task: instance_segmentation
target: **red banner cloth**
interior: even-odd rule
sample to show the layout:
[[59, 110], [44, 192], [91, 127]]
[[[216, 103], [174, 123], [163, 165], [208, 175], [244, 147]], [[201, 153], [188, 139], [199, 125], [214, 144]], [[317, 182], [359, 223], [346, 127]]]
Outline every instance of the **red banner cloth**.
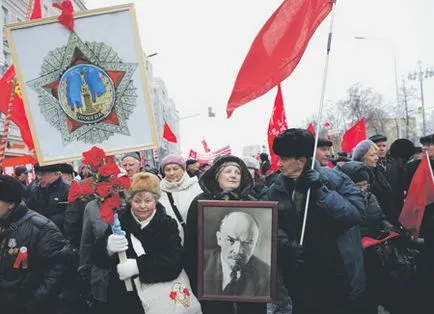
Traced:
[[[30, 151], [34, 149], [34, 145], [24, 107], [20, 86], [17, 81], [15, 88], [15, 91], [12, 104], [12, 110], [10, 119], [19, 127], [21, 134], [22, 139], [27, 146]], [[12, 91], [13, 83], [15, 76], [15, 69], [12, 64], [0, 80], [0, 111], [6, 115], [8, 111], [9, 100]]]
[[271, 171], [275, 171], [279, 169], [278, 164], [279, 158], [272, 150], [272, 148], [275, 137], [283, 132], [288, 128], [287, 124], [282, 95], [280, 83], [277, 86], [277, 92], [276, 96], [273, 110], [272, 115], [269, 122], [268, 131], [268, 143], [270, 150]]
[[387, 240], [398, 236], [399, 234], [395, 232], [391, 232], [390, 235], [384, 238], [379, 240], [371, 238], [366, 236], [361, 239], [363, 249], [379, 244]]
[[32, 13], [30, 17], [31, 20], [36, 19], [42, 18], [41, 4], [40, 0], [35, 0]]
[[264, 94], [291, 74], [299, 62], [315, 30], [332, 9], [333, 0], [285, 0], [264, 25], [255, 38], [237, 76], [226, 110], [228, 119], [235, 109]]
[[362, 119], [355, 124], [344, 133], [341, 144], [341, 149], [343, 152], [350, 153], [353, 148], [361, 141], [366, 139], [367, 138], [366, 133], [365, 121], [363, 117]]
[[177, 143], [177, 138], [176, 136], [171, 129], [167, 123], [167, 122], [164, 123], [163, 138], [166, 139], [168, 142]]
[[419, 235], [420, 229], [426, 206], [434, 202], [434, 184], [429, 160], [426, 154], [425, 154], [412, 179], [399, 219], [400, 223], [416, 237]]

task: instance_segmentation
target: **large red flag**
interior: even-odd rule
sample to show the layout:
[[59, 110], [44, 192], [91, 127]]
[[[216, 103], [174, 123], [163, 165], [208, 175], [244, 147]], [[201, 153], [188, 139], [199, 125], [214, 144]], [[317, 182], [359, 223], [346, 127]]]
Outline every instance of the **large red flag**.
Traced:
[[211, 151], [206, 141], [205, 140], [204, 138], [202, 141], [202, 144], [206, 153], [207, 153]]
[[288, 128], [287, 124], [282, 95], [280, 83], [277, 86], [277, 94], [275, 100], [273, 111], [272, 115], [269, 122], [268, 131], [268, 142], [270, 150], [271, 164], [271, 170], [275, 172], [278, 168], [278, 164], [279, 158], [272, 150], [273, 143], [276, 136], [280, 134]]
[[177, 143], [177, 138], [176, 136], [171, 129], [167, 123], [167, 122], [164, 123], [163, 138], [165, 139], [169, 142]]
[[332, 9], [333, 0], [285, 0], [264, 25], [255, 38], [237, 76], [227, 107], [227, 117], [230, 117], [235, 109], [264, 94], [291, 74], [299, 62], [306, 48], [311, 37], [319, 25]]
[[366, 139], [366, 132], [365, 121], [363, 117], [362, 119], [355, 124], [344, 133], [341, 144], [341, 149], [343, 152], [350, 153], [353, 148], [361, 141]]
[[418, 236], [424, 213], [426, 206], [434, 202], [434, 182], [431, 165], [427, 156], [425, 154], [412, 179], [399, 219], [400, 223], [408, 230], [416, 236]]

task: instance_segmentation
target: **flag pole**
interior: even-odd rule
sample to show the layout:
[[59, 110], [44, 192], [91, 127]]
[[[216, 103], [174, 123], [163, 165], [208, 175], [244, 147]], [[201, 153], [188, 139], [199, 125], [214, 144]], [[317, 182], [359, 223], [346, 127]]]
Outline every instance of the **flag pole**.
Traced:
[[431, 161], [429, 156], [428, 151], [425, 151], [429, 166], [429, 168], [433, 182], [434, 184], [434, 176], [432, 168]]
[[[320, 121], [321, 123], [324, 102], [326, 85], [327, 81], [329, 63], [329, 59], [331, 47], [332, 35], [335, 10], [336, 3], [333, 0], [332, 7], [331, 17], [328, 37], [327, 46], [327, 53], [326, 53], [324, 70], [322, 88], [321, 92], [319, 109], [318, 113], [317, 122], [317, 130], [316, 130], [314, 146], [312, 158], [311, 169], [314, 169], [315, 164], [315, 160], [316, 150], [318, 142], [321, 125]], [[305, 206], [302, 228], [300, 240], [300, 245], [302, 246], [304, 241], [305, 231], [307, 219], [311, 188], [310, 187], [307, 191]]]

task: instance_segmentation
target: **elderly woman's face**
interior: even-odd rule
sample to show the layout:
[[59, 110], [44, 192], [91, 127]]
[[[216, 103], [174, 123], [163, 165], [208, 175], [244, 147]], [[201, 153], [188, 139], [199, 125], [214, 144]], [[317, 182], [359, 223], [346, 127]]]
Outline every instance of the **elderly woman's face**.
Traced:
[[156, 209], [156, 200], [153, 194], [149, 192], [143, 191], [144, 192], [139, 192], [134, 195], [131, 202], [131, 208], [134, 215], [138, 220], [143, 221], [150, 217]]
[[169, 164], [164, 167], [164, 171], [165, 177], [168, 182], [179, 182], [182, 178], [184, 174], [184, 170], [183, 169], [180, 165], [176, 164]]
[[367, 154], [365, 155], [363, 159], [363, 163], [367, 166], [371, 168], [373, 168], [377, 166], [378, 156], [378, 151], [373, 150], [369, 150]]
[[241, 171], [238, 167], [231, 165], [224, 167], [217, 179], [220, 187], [223, 191], [230, 192], [235, 190], [240, 186], [241, 178]]

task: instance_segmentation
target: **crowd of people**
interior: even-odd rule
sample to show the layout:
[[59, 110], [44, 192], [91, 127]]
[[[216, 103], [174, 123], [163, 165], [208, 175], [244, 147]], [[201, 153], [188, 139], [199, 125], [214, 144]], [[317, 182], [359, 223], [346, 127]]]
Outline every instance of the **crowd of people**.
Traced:
[[[319, 138], [313, 159], [315, 139], [308, 130], [291, 128], [276, 136], [271, 150], [279, 157], [278, 170], [273, 172], [267, 153], [257, 156], [220, 156], [211, 164], [201, 164], [194, 159], [185, 160], [181, 155], [168, 155], [161, 160], [159, 170], [143, 164], [138, 153], [125, 154], [116, 160], [121, 176], [130, 177], [131, 183], [119, 214], [122, 233], [116, 233], [100, 216], [100, 205], [94, 200], [79, 199], [67, 202], [71, 182], [76, 181], [81, 185], [92, 177], [91, 167], [83, 164], [76, 172], [70, 164], [35, 166], [36, 179], [28, 184], [26, 167], [16, 167], [14, 176], [0, 175], [0, 312], [6, 314], [49, 313], [168, 313], [169, 302], [182, 305], [173, 313], [211, 313], [375, 314], [380, 306], [392, 314], [432, 313], [434, 306], [430, 293], [434, 290], [434, 204], [426, 206], [419, 237], [415, 237], [398, 222], [412, 178], [424, 154], [428, 154], [434, 169], [434, 134], [420, 138], [420, 148], [407, 139], [397, 139], [389, 147], [386, 136], [378, 134], [360, 142], [349, 155], [342, 153], [334, 154], [330, 140]], [[277, 245], [277, 274], [272, 291], [277, 291], [272, 302], [266, 303], [244, 301], [198, 300], [199, 240], [199, 200], [272, 201], [278, 202]], [[205, 255], [216, 257], [205, 263], [205, 271], [219, 277], [215, 285], [211, 282], [206, 288], [220, 294], [254, 296], [270, 284], [264, 274], [269, 271], [269, 266], [253, 255], [258, 236], [258, 222], [246, 212], [237, 212], [224, 217], [216, 233], [218, 247]], [[385, 252], [375, 246], [364, 250], [361, 239], [366, 236], [375, 239], [385, 238], [392, 233], [399, 234], [393, 240], [394, 258], [404, 259], [407, 263], [396, 263], [396, 269], [385, 263]], [[306, 210], [308, 210], [303, 244], [299, 244]], [[179, 283], [183, 289], [171, 291], [164, 283]], [[118, 261], [118, 253], [126, 254], [124, 260]], [[126, 282], [132, 283], [132, 289], [126, 289]]]

